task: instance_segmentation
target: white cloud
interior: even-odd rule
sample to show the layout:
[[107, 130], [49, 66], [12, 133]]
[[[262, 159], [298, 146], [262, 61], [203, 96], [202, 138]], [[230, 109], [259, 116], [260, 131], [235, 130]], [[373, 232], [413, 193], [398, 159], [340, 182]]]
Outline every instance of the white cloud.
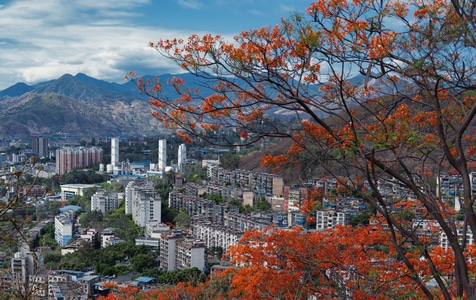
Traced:
[[[86, 0], [78, 1], [46, 0], [13, 0], [0, 6], [0, 91], [20, 81], [32, 84], [56, 78], [66, 73], [74, 74], [82, 72], [100, 79], [110, 81], [123, 82], [123, 76], [133, 69], [139, 74], [148, 74], [177, 73], [182, 72], [176, 64], [147, 47], [149, 41], [157, 42], [159, 39], [179, 37], [186, 39], [191, 34], [230, 32], [239, 32], [247, 27], [250, 20], [259, 20], [264, 24], [270, 23], [266, 17], [274, 16], [262, 7], [267, 6], [270, 10], [280, 9], [269, 1], [233, 0], [218, 0], [203, 2], [196, 0], [178, 0], [159, 5], [153, 0], [130, 0], [126, 1], [108, 0]], [[169, 13], [165, 9], [174, 9], [176, 3], [191, 9], [208, 8], [195, 15], [201, 23], [221, 19], [207, 18], [207, 13], [213, 16], [220, 12], [230, 18], [234, 17], [235, 24], [244, 27], [237, 29], [231, 29], [224, 24], [211, 25], [212, 31], [202, 32], [192, 26], [198, 22], [185, 13], [171, 19], [166, 23], [156, 16]], [[186, 30], [173, 29], [177, 24], [182, 28], [192, 27]], [[180, 23], [185, 17], [190, 24]], [[150, 11], [151, 7], [164, 11]], [[232, 36], [223, 36], [227, 40], [232, 40]], [[260, 17], [254, 16], [261, 13]]]
[[178, 0], [178, 4], [181, 6], [192, 9], [200, 9], [203, 5], [199, 1], [193, 0]]
[[[140, 74], [158, 74], [158, 66], [169, 71], [179, 71], [177, 66], [167, 61], [147, 47], [148, 42], [155, 37], [155, 39], [179, 36], [185, 37], [193, 33], [135, 25], [126, 18], [138, 14], [129, 10], [130, 6], [146, 2], [142, 1], [82, 1], [69, 6], [54, 0], [46, 1], [30, 1], [22, 0], [3, 7], [0, 11], [0, 50], [2, 54], [0, 58], [0, 91], [19, 81], [31, 84], [59, 77], [66, 73], [74, 74], [81, 72], [105, 80], [123, 82], [123, 77], [129, 70], [134, 69]], [[83, 9], [90, 10], [87, 14]], [[109, 13], [101, 13], [107, 11], [109, 6]], [[96, 6], [93, 4], [102, 2]]]

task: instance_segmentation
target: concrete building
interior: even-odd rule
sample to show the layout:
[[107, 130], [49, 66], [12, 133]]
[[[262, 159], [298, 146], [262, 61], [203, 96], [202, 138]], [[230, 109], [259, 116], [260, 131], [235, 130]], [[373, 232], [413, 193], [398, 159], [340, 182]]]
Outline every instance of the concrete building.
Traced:
[[32, 151], [38, 158], [49, 157], [48, 148], [48, 139], [47, 137], [37, 136], [32, 136]]
[[185, 167], [187, 158], [186, 155], [186, 145], [184, 144], [180, 144], [178, 150], [178, 156], [177, 171], [182, 173], [185, 172]]
[[264, 196], [268, 197], [275, 196], [281, 197], [283, 194], [283, 178], [273, 174], [263, 173], [246, 170], [237, 169], [232, 171], [224, 169], [215, 165], [211, 164], [207, 166], [207, 175], [209, 178], [209, 183], [218, 186], [228, 186], [245, 190], [249, 190], [260, 196]]
[[206, 247], [203, 241], [192, 238], [185, 238], [185, 239], [178, 241], [176, 247], [176, 269], [185, 269], [196, 268], [203, 271], [205, 268], [205, 251]]
[[11, 259], [11, 277], [12, 285], [20, 285], [28, 283], [30, 275], [36, 274], [40, 266], [41, 258], [38, 253], [26, 252], [16, 252]]
[[303, 201], [311, 199], [313, 192], [317, 192], [317, 187], [310, 185], [285, 185], [283, 190], [284, 206], [284, 212], [300, 211]]
[[64, 147], [56, 150], [56, 174], [62, 175], [71, 170], [78, 168], [84, 168], [93, 166], [98, 165], [102, 162], [103, 154], [103, 149], [98, 147]]
[[74, 225], [74, 210], [68, 210], [55, 216], [55, 239], [60, 246], [66, 246], [73, 235]]
[[146, 224], [145, 231], [145, 236], [148, 238], [160, 239], [161, 235], [166, 232], [170, 231], [170, 226], [166, 224], [156, 221], [150, 221], [150, 222]]
[[165, 172], [165, 169], [167, 165], [167, 143], [165, 139], [161, 139], [158, 143], [158, 171], [162, 173], [162, 177]]
[[91, 188], [96, 186], [93, 184], [66, 184], [60, 186], [61, 190], [61, 200], [64, 201], [71, 199], [74, 195], [83, 196], [86, 189]]
[[119, 139], [117, 138], [112, 138], [111, 141], [111, 164], [114, 171], [114, 174], [117, 174], [116, 171], [119, 167]]
[[197, 269], [203, 270], [205, 266], [205, 245], [203, 241], [198, 240], [195, 238], [187, 237], [181, 230], [175, 229], [162, 234], [160, 241], [160, 249], [159, 260], [160, 268], [167, 271], [171, 271], [177, 269], [183, 269], [196, 267]]
[[119, 238], [114, 235], [114, 229], [112, 228], [107, 228], [103, 230], [101, 237], [101, 247], [104, 248], [108, 247], [108, 246], [116, 244], [125, 242], [125, 241]]
[[153, 221], [161, 222], [161, 202], [160, 195], [156, 192], [154, 190], [153, 184], [149, 181], [145, 179], [137, 179], [131, 182], [126, 186], [125, 199], [126, 213], [132, 213], [133, 221], [138, 225], [144, 227], [148, 222]]
[[340, 212], [332, 209], [331, 210], [327, 210], [317, 211], [316, 214], [316, 229], [319, 231], [323, 231], [327, 229], [334, 229], [337, 224], [343, 225], [343, 226], [347, 225], [347, 222], [348, 218], [346, 218], [346, 214], [344, 212]]
[[118, 208], [118, 193], [114, 191], [110, 190], [100, 190], [95, 193], [95, 194], [91, 196], [91, 211], [97, 210], [102, 212], [104, 215], [106, 211]]
[[176, 269], [176, 259], [175, 261], [176, 253], [176, 247], [177, 241], [184, 238], [183, 231], [175, 229], [162, 234], [160, 241], [159, 263], [162, 270], [171, 271]]
[[196, 221], [194, 220], [192, 228], [193, 232], [193, 236], [198, 239], [203, 240], [207, 248], [216, 247], [221, 247], [225, 252], [229, 246], [236, 245], [241, 237], [243, 236], [243, 231], [218, 225], [218, 224], [207, 221], [201, 220]]
[[[437, 197], [439, 197], [448, 202], [454, 203], [454, 209], [458, 212], [461, 208], [461, 202], [463, 198], [463, 180], [461, 176], [457, 175], [452, 175], [444, 174], [436, 178], [437, 189], [436, 190]], [[471, 187], [471, 191], [472, 195], [476, 195], [476, 172], [470, 172], [469, 175]]]
[[224, 220], [224, 226], [237, 230], [241, 231], [250, 230], [256, 228], [260, 230], [264, 230], [272, 224], [273, 222], [272, 218], [264, 218], [260, 216], [247, 215], [234, 212], [230, 212], [225, 214], [223, 218]]
[[190, 196], [177, 192], [173, 191], [169, 193], [168, 206], [178, 211], [184, 209], [191, 216], [199, 216], [207, 219], [211, 221], [215, 221], [215, 209], [216, 203], [212, 200], [204, 199], [200, 197], [194, 196]]
[[95, 247], [96, 244], [99, 243], [98, 232], [93, 228], [88, 228], [87, 230], [80, 235], [80, 239], [86, 241], [94, 247]]

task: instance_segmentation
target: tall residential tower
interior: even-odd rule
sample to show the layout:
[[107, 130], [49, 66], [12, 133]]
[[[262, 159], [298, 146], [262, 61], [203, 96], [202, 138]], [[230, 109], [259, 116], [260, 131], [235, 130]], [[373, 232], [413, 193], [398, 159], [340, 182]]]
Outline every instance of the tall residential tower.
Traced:
[[167, 143], [165, 139], [161, 139], [158, 143], [158, 171], [162, 172], [162, 174], [164, 174], [166, 166], [167, 156], [166, 150], [167, 148]]
[[119, 139], [117, 138], [112, 138], [111, 141], [111, 163], [112, 167], [114, 170], [119, 167]]
[[179, 172], [183, 172], [185, 171], [186, 157], [186, 145], [184, 144], [180, 144], [178, 150], [178, 170]]

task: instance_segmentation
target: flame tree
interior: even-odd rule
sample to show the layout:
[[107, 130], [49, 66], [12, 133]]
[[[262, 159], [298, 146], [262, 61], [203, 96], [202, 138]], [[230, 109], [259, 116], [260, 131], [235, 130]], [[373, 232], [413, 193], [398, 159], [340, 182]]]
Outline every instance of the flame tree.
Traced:
[[[455, 297], [476, 297], [476, 284], [469, 247], [464, 238], [468, 232], [476, 232], [476, 221], [470, 178], [476, 145], [474, 116], [476, 112], [475, 1], [379, 0], [355, 0], [349, 1], [319, 0], [310, 4], [304, 15], [294, 15], [277, 25], [243, 32], [229, 42], [218, 35], [191, 36], [187, 39], [160, 40], [149, 44], [159, 52], [202, 80], [200, 86], [188, 86], [179, 76], [167, 82], [137, 80], [140, 91], [149, 94], [153, 115], [168, 127], [179, 129], [177, 134], [187, 141], [196, 136], [213, 143], [233, 144], [252, 144], [265, 137], [292, 138], [293, 144], [285, 155], [263, 157], [263, 163], [269, 166], [297, 161], [306, 156], [306, 163], [318, 165], [350, 192], [366, 201], [379, 221], [386, 226], [390, 250], [387, 254], [402, 264], [400, 277], [411, 280], [415, 289], [430, 298], [436, 295], [448, 299]], [[398, 205], [417, 208], [422, 218], [435, 221], [439, 231], [448, 238], [450, 252], [444, 255], [445, 263], [441, 261], [442, 251], [416, 232], [408, 221], [394, 211]], [[449, 171], [461, 178], [460, 212], [463, 217], [462, 226], [457, 221], [453, 210], [448, 207], [435, 185], [436, 177]], [[409, 192], [412, 199], [388, 199], [379, 187], [390, 183]], [[285, 128], [278, 126], [271, 114], [276, 108], [291, 114], [296, 121]], [[215, 133], [222, 131], [235, 132], [236, 139], [216, 139]], [[165, 84], [175, 88], [176, 97], [167, 96], [162, 92]], [[386, 272], [375, 273], [383, 283]], [[394, 287], [403, 287], [408, 282], [394, 282]], [[428, 281], [435, 282], [436, 288], [429, 288]], [[423, 261], [426, 266], [424, 277], [421, 272]], [[355, 81], [357, 73], [363, 80]], [[309, 259], [313, 255], [310, 246]]]

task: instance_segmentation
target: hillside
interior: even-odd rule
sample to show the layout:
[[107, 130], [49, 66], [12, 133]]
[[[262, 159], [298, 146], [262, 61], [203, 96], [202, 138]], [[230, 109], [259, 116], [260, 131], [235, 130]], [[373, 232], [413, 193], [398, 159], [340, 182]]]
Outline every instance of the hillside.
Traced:
[[78, 74], [74, 76], [67, 74], [57, 79], [31, 86], [22, 83], [18, 83], [0, 92], [0, 103], [2, 107], [0, 114], [0, 138], [11, 137], [16, 137], [26, 141], [34, 134], [75, 136], [77, 139], [97, 137], [124, 136], [151, 136], [164, 133], [164, 129], [160, 125], [151, 115], [146, 96], [139, 93], [132, 82], [121, 84], [111, 83], [95, 79], [84, 74]]

